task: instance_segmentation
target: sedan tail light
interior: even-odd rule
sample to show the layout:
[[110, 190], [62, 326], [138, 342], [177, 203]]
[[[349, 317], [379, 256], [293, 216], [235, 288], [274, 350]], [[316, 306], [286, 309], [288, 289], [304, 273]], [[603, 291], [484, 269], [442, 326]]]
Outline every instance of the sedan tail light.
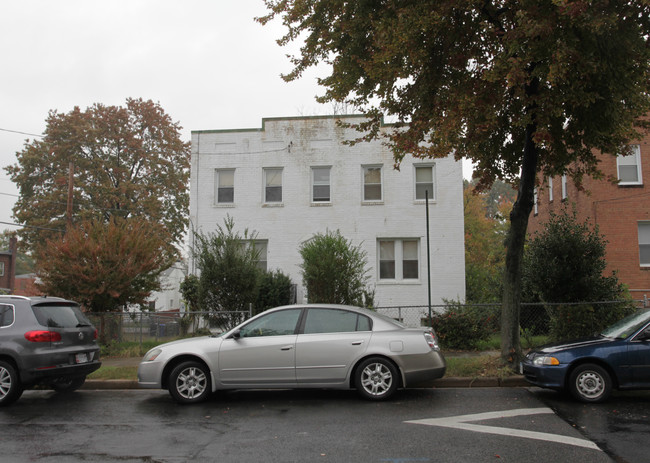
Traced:
[[430, 348], [434, 350], [440, 350], [437, 340], [434, 333], [431, 331], [425, 331], [424, 334], [425, 339]]
[[28, 341], [33, 342], [58, 342], [62, 340], [61, 334], [53, 331], [39, 330], [32, 331], [26, 332], [24, 336]]

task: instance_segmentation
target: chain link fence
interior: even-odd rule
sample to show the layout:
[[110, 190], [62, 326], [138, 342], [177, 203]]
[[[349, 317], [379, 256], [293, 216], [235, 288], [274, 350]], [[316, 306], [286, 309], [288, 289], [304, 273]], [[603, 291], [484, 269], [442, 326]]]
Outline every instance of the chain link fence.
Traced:
[[180, 312], [125, 312], [85, 313], [97, 329], [100, 343], [105, 344], [112, 342], [137, 342], [141, 344], [146, 341], [156, 341], [165, 342], [184, 337], [218, 333], [226, 331], [253, 316], [250, 311], [196, 312]]
[[[132, 312], [90, 313], [86, 314], [98, 330], [100, 343], [105, 344], [112, 342], [135, 342], [141, 344], [146, 341], [165, 342], [184, 337], [224, 332], [253, 316], [253, 310], [239, 312]], [[573, 304], [521, 304], [520, 325], [523, 336], [548, 335], [553, 329], [561, 331], [563, 321], [579, 316], [584, 329], [588, 331], [602, 326], [604, 318], [620, 319], [621, 308], [629, 312], [635, 308], [648, 308], [650, 305], [647, 299], [638, 301], [604, 301]], [[443, 316], [456, 313], [469, 314], [479, 319], [484, 329], [496, 334], [500, 331], [501, 304], [467, 304], [451, 303], [445, 305], [423, 306], [408, 306], [376, 307], [376, 311], [399, 321], [410, 327], [432, 326], [438, 331], [437, 321]]]

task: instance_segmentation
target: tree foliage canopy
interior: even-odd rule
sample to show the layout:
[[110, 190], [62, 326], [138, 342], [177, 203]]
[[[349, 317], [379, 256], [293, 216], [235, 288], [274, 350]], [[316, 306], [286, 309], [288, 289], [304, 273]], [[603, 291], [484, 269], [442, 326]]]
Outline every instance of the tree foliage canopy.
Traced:
[[47, 125], [43, 138], [26, 143], [24, 149], [17, 153], [18, 163], [4, 168], [19, 189], [19, 197], [13, 210], [15, 218], [21, 223], [29, 226], [20, 232], [30, 247], [43, 243], [51, 231], [32, 228], [63, 229], [66, 221], [69, 169], [70, 163], [74, 163], [73, 221], [96, 220], [107, 222], [113, 217], [131, 218], [135, 216], [164, 225], [163, 231], [173, 243], [180, 244], [187, 225], [189, 198], [188, 190], [190, 149], [189, 143], [181, 141], [179, 128], [158, 104], [140, 99], [127, 99], [125, 107], [94, 105], [83, 111], [77, 107], [66, 114], [50, 111], [46, 121]]
[[592, 148], [616, 154], [634, 133], [633, 124], [650, 109], [647, 92], [650, 51], [646, 41], [650, 33], [649, 6], [644, 0], [537, 0], [528, 2], [468, 0], [381, 1], [265, 0], [270, 14], [258, 20], [265, 23], [278, 16], [288, 29], [280, 44], [305, 39], [299, 55], [292, 58], [294, 68], [284, 79], [295, 80], [308, 68], [322, 61], [331, 65], [331, 74], [319, 80], [326, 91], [321, 101], [347, 101], [355, 107], [366, 108], [373, 119], [360, 128], [370, 130], [369, 136], [377, 136], [382, 115], [389, 115], [409, 125], [388, 135], [397, 161], [407, 154], [425, 157], [439, 157], [454, 152], [457, 159], [470, 158], [476, 162], [475, 173], [488, 184], [496, 177], [514, 181], [520, 172], [527, 127], [534, 123], [532, 137], [539, 152], [539, 167], [550, 174], [562, 171], [573, 160], [581, 161], [574, 168], [577, 173], [593, 173], [596, 166]]
[[202, 310], [223, 311], [245, 311], [256, 302], [258, 293], [260, 271], [258, 267], [259, 251], [255, 249], [254, 242], [256, 235], [245, 230], [243, 234], [236, 231], [233, 217], [227, 216], [223, 226], [218, 225], [215, 232], [204, 234], [196, 231], [193, 253], [199, 270], [198, 300]]
[[161, 238], [160, 224], [153, 224], [138, 218], [127, 219], [115, 217], [106, 224], [98, 220], [82, 222], [70, 228], [64, 236], [47, 240], [46, 246], [40, 247], [37, 259], [37, 274], [41, 281], [41, 289], [47, 294], [72, 299], [82, 304], [92, 311], [99, 312], [120, 310], [127, 304], [143, 304], [152, 291], [160, 290], [159, 275], [171, 266], [176, 258], [176, 251]]
[[372, 306], [373, 291], [369, 290], [367, 286], [369, 278], [367, 267], [367, 256], [361, 245], [355, 246], [340, 234], [338, 230], [334, 232], [328, 231], [324, 234], [316, 234], [308, 241], [301, 245], [300, 252], [303, 261], [301, 265], [303, 281], [306, 288], [309, 301], [313, 303], [322, 303], [343, 304], [361, 306]]
[[[615, 155], [626, 151], [625, 144], [639, 136], [639, 127], [648, 127], [647, 120], [641, 119], [650, 109], [650, 4], [645, 0], [532, 0], [524, 2], [512, 0], [358, 0], [264, 0], [270, 14], [258, 19], [262, 24], [279, 17], [288, 30], [278, 43], [302, 42], [299, 56], [292, 57], [293, 70], [283, 77], [287, 80], [298, 79], [306, 69], [320, 63], [330, 64], [330, 74], [318, 80], [325, 90], [320, 102], [345, 102], [364, 111], [370, 118], [357, 125], [362, 140], [384, 137], [394, 153], [397, 165], [406, 154], [424, 158], [453, 156], [473, 160], [480, 188], [487, 188], [497, 177], [518, 185], [518, 196], [510, 215], [511, 224], [506, 243], [501, 339], [503, 360], [516, 365], [521, 357], [519, 334], [519, 307], [521, 299], [521, 269], [528, 219], [533, 206], [535, 182], [540, 171], [545, 175], [570, 174], [579, 182], [585, 174], [600, 176], [594, 149]], [[385, 115], [396, 121], [395, 130], [379, 131]]]
[[[507, 231], [508, 224], [505, 211], [512, 207], [512, 189], [501, 182], [496, 182], [488, 192], [477, 192], [473, 185], [467, 184], [463, 191], [464, 207], [466, 302], [471, 303], [493, 303], [500, 300], [502, 290], [503, 272], [505, 261], [505, 251], [504, 242]], [[497, 194], [500, 190], [504, 194]]]

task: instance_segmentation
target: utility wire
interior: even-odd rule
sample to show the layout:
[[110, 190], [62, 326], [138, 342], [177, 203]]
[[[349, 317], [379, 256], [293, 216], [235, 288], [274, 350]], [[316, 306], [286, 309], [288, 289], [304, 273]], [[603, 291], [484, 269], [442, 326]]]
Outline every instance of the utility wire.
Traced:
[[19, 134], [32, 136], [36, 137], [40, 137], [41, 138], [45, 136], [41, 134], [36, 134], [20, 131], [12, 130], [8, 129], [0, 128], [0, 131], [6, 132]]

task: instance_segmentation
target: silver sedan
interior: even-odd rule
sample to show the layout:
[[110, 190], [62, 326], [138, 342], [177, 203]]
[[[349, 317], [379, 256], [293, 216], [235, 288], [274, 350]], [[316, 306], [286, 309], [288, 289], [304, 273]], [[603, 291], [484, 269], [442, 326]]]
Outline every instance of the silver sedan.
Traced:
[[140, 387], [168, 389], [172, 397], [179, 403], [194, 403], [202, 401], [217, 390], [256, 388], [314, 388], [355, 389], [365, 398], [373, 400], [388, 399], [400, 387], [413, 387], [442, 377], [447, 369], [433, 330], [426, 328], [408, 328], [395, 320], [365, 309], [347, 306], [311, 304], [279, 307], [262, 313], [220, 336], [193, 338], [167, 343], [154, 348], [145, 355], [138, 368], [138, 379]]

